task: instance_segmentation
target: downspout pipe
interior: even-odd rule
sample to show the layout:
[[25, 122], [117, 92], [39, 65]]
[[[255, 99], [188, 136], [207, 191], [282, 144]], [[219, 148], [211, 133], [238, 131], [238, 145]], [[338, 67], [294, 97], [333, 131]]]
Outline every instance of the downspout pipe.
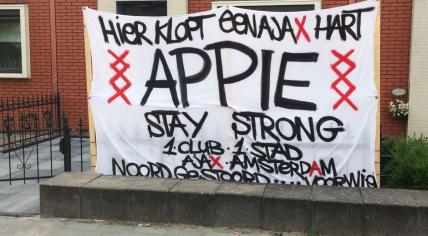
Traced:
[[55, 94], [59, 93], [58, 92], [58, 88], [57, 67], [57, 55], [56, 24], [55, 0], [50, 0], [49, 3], [49, 10], [50, 18], [49, 16], [50, 22], [50, 36], [51, 56], [51, 62], [52, 88], [52, 92]]

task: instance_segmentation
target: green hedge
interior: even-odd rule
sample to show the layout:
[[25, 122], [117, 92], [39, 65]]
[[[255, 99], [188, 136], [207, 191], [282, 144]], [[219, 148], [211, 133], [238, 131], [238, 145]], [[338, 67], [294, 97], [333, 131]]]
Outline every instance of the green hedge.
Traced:
[[424, 137], [415, 138], [417, 137], [410, 138], [396, 139], [390, 147], [391, 159], [385, 169], [385, 174], [388, 175], [388, 182], [386, 187], [428, 190], [428, 138]]

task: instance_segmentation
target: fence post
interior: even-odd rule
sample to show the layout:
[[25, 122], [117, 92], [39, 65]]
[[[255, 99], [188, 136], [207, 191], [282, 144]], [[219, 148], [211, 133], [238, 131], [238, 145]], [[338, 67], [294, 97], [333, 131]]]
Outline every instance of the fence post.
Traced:
[[64, 135], [63, 139], [64, 161], [64, 172], [71, 172], [71, 143], [70, 130], [68, 126], [68, 120], [64, 113], [63, 118], [63, 131]]

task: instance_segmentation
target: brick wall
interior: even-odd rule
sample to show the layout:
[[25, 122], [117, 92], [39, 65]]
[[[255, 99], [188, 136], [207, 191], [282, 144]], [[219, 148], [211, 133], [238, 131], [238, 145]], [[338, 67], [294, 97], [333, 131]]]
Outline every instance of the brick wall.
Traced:
[[212, 9], [211, 0], [188, 0], [188, 13], [193, 13], [197, 12], [210, 10]]
[[58, 79], [58, 86], [62, 100], [62, 104], [63, 110], [67, 113], [70, 118], [71, 127], [77, 127], [79, 117], [87, 117], [87, 104], [86, 81], [84, 49], [84, 42], [83, 19], [82, 7], [87, 6], [91, 8], [97, 8], [97, 0], [55, 0], [56, 16], [57, 57]]
[[322, 3], [322, 7], [323, 9], [335, 7], [341, 6], [349, 4], [349, 0], [323, 0]]
[[[14, 97], [32, 94], [47, 93], [52, 92], [51, 67], [50, 26], [49, 23], [49, 0], [42, 0], [36, 1], [28, 0], [28, 6], [30, 39], [31, 79], [8, 79], [0, 78], [0, 97]], [[0, 0], [0, 4], [12, 4], [27, 3], [27, 1], [11, 0]]]
[[[61, 106], [63, 111], [69, 116], [72, 127], [77, 127], [79, 117], [85, 118], [87, 114], [84, 50], [82, 6], [89, 6], [96, 9], [96, 0], [55, 0], [55, 8], [57, 48], [57, 68], [58, 90], [61, 96]], [[50, 7], [49, 0], [30, 0], [26, 1], [20, 0], [0, 0], [0, 4], [7, 4], [28, 3], [30, 44], [30, 55], [31, 79], [6, 79], [0, 78], [0, 97], [13, 97], [45, 93], [50, 93], [55, 90], [56, 84], [52, 79], [51, 42], [51, 26]]]
[[[381, 131], [383, 135], [391, 136], [406, 135], [406, 120], [394, 120], [389, 112], [388, 107], [389, 102], [393, 100], [391, 90], [398, 87], [408, 89], [409, 67], [410, 38], [411, 28], [412, 6], [412, 0], [384, 0], [381, 9], [381, 83], [380, 87], [381, 103]], [[210, 0], [189, 0], [189, 13], [208, 10], [211, 9]], [[363, 0], [322, 0], [322, 8], [328, 8], [346, 5], [353, 2], [360, 2]], [[403, 99], [407, 100], [407, 96]]]
[[[409, 67], [410, 44], [412, 9], [412, 0], [384, 0], [385, 4], [381, 6], [381, 87], [381, 132], [386, 135], [405, 135], [406, 131], [406, 121], [393, 119], [388, 110], [388, 105], [390, 101], [394, 99], [391, 94], [391, 90], [398, 87], [408, 89]], [[408, 99], [407, 96], [403, 99]]]

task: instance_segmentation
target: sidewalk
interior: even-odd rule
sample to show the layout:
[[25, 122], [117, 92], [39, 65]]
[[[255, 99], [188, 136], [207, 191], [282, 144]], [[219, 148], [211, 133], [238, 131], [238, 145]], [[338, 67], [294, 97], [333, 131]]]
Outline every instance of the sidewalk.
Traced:
[[27, 235], [48, 236], [54, 236], [58, 235], [65, 236], [69, 235], [72, 236], [76, 235], [83, 236], [87, 235], [96, 236], [113, 236], [122, 235], [131, 236], [135, 235], [144, 236], [242, 236], [301, 236], [306, 235], [299, 233], [288, 233], [284, 234], [258, 230], [214, 228], [202, 227], [197, 226], [179, 225], [143, 224], [111, 224], [111, 222], [97, 221], [75, 221], [71, 220], [50, 218], [46, 219], [42, 219], [37, 216], [29, 217], [8, 217], [0, 216], [0, 235], [29, 236]]
[[[23, 180], [14, 180], [10, 186], [9, 179], [9, 153], [0, 153], [0, 179], [4, 180], [0, 182], [0, 215], [7, 216], [26, 216], [39, 214], [39, 185], [36, 180], [26, 180], [25, 185]], [[39, 144], [39, 176], [51, 176], [51, 166], [49, 141]], [[59, 151], [59, 138], [52, 140], [52, 174], [56, 175], [63, 172], [64, 165], [63, 162], [63, 155]], [[24, 152], [25, 156], [28, 160], [29, 167], [26, 171], [26, 177], [37, 177], [37, 166], [36, 151], [34, 146], [25, 148]], [[22, 150], [17, 150], [11, 153], [11, 172], [12, 178], [23, 178], [23, 169], [18, 168], [22, 159]], [[71, 145], [72, 155], [72, 172], [80, 172], [80, 139], [72, 139]], [[83, 141], [83, 170], [90, 170], [89, 155], [89, 143], [87, 139]], [[41, 182], [47, 179], [40, 179]]]
[[10, 186], [8, 182], [0, 182], [0, 215], [5, 216], [25, 216], [39, 214], [40, 205], [39, 198], [39, 184], [35, 181], [31, 181], [24, 184], [20, 180]]

